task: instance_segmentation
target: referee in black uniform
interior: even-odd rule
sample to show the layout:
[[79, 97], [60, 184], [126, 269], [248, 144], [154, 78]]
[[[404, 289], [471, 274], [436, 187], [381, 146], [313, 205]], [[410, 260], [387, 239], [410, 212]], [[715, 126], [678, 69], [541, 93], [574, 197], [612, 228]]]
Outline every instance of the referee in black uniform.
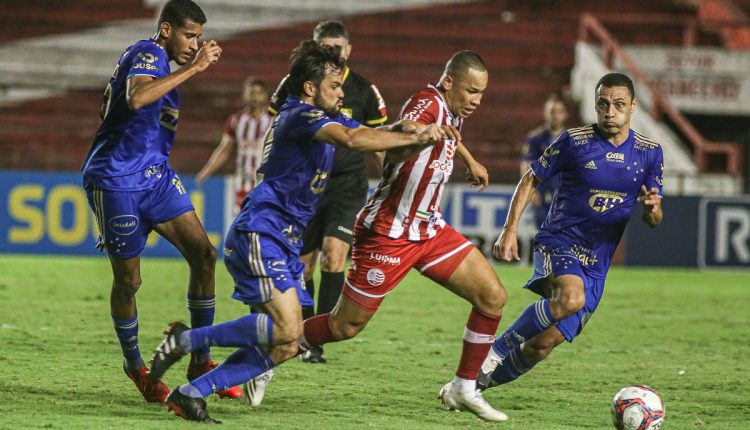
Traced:
[[[337, 147], [335, 152], [333, 169], [320, 202], [318, 211], [310, 222], [303, 236], [303, 245], [301, 251], [301, 260], [305, 265], [304, 275], [307, 292], [314, 298], [315, 290], [313, 276], [319, 250], [321, 277], [317, 303], [317, 314], [328, 313], [333, 309], [339, 297], [345, 277], [344, 268], [353, 237], [352, 229], [358, 212], [366, 202], [368, 184], [364, 152]], [[387, 120], [386, 105], [376, 86], [347, 66], [344, 71], [343, 84], [344, 97], [341, 112], [364, 125], [374, 127], [384, 124]], [[348, 60], [351, 50], [348, 33], [342, 22], [333, 20], [319, 22], [314, 30], [313, 39], [320, 44], [340, 47], [342, 57]], [[269, 112], [275, 116], [289, 94], [285, 77], [272, 97]], [[304, 362], [325, 363], [322, 347], [316, 347], [301, 356]], [[313, 308], [303, 308], [303, 318], [307, 319], [316, 313]]]

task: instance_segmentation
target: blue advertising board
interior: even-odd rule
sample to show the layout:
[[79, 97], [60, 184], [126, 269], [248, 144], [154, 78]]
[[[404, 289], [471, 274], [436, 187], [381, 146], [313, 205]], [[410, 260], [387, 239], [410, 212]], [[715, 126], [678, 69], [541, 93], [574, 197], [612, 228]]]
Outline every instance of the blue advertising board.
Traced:
[[[90, 255], [99, 253], [94, 246], [99, 235], [93, 213], [90, 211], [79, 173], [57, 173], [22, 171], [0, 171], [0, 253], [28, 253]], [[492, 186], [481, 193], [462, 184], [449, 184], [444, 191], [442, 206], [444, 216], [451, 225], [469, 238], [484, 252], [489, 254], [493, 244], [500, 232], [508, 211], [513, 188], [508, 186]], [[200, 188], [196, 188], [193, 175], [182, 175], [182, 180], [213, 244], [220, 250], [226, 229], [231, 222], [233, 199], [231, 178], [211, 178]], [[175, 248], [156, 233], [152, 233], [143, 254], [147, 256], [180, 256]]]
[[[1, 171], [0, 176], [0, 253], [76, 254], [83, 255], [100, 253], [94, 248], [99, 234], [93, 214], [89, 207], [85, 192], [81, 185], [81, 175], [76, 173], [55, 173], [24, 171]], [[226, 223], [225, 207], [232, 208], [225, 201], [225, 180], [220, 178], [207, 180], [201, 189], [197, 189], [192, 177], [180, 177], [189, 193], [197, 214], [204, 224], [211, 242], [218, 248], [221, 244]], [[144, 255], [159, 256], [179, 256], [178, 251], [155, 232], [149, 237]]]

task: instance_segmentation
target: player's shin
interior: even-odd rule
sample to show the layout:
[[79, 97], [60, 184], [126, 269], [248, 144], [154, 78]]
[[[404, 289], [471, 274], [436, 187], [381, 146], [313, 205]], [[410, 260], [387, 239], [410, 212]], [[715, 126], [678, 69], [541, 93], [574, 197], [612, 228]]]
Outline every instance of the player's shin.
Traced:
[[269, 345], [273, 344], [273, 320], [268, 314], [251, 314], [235, 320], [212, 326], [194, 329], [189, 332], [190, 350], [205, 349], [212, 345], [222, 346], [249, 347], [260, 345]]
[[305, 345], [302, 347], [319, 346], [337, 340], [330, 328], [330, 314], [326, 313], [327, 314], [318, 315], [304, 321], [304, 328], [303, 333]]
[[190, 384], [197, 389], [197, 392], [186, 387], [185, 392], [181, 386], [180, 391], [184, 394], [196, 397], [195, 394], [200, 393], [200, 396], [205, 397], [216, 391], [226, 390], [231, 387], [242, 384], [271, 369], [275, 366], [269, 355], [264, 348], [258, 347], [248, 347], [239, 349], [233, 353], [220, 365], [212, 371], [201, 376], [190, 382]]
[[454, 383], [461, 385], [462, 391], [473, 391], [475, 388], [475, 384], [481, 365], [495, 338], [495, 333], [499, 324], [501, 317], [490, 315], [483, 313], [474, 307], [469, 316], [464, 332], [462, 353], [458, 368], [456, 372], [456, 378]]
[[517, 347], [503, 360], [501, 364], [494, 369], [490, 374], [490, 378], [485, 381], [478, 381], [477, 387], [482, 390], [513, 381], [529, 371], [534, 367], [534, 364], [529, 363], [523, 355], [520, 347]]
[[[191, 319], [191, 327], [195, 329], [212, 325], [214, 320], [216, 299], [214, 295], [208, 296], [199, 296], [188, 293], [187, 298], [187, 304]], [[206, 363], [210, 358], [210, 350], [207, 346], [206, 348], [193, 348], [192, 355], [192, 360], [197, 364]]]

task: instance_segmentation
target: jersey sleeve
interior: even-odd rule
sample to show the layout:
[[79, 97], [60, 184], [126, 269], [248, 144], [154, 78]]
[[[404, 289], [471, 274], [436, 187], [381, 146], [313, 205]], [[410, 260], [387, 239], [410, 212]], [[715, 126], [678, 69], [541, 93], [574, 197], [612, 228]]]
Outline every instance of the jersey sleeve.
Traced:
[[365, 110], [365, 125], [373, 127], [384, 124], [388, 120], [386, 104], [378, 89], [374, 84], [370, 84]]
[[645, 178], [644, 184], [649, 191], [653, 188], [657, 188], [660, 196], [663, 196], [663, 152], [661, 147], [657, 146], [654, 150], [655, 154], [653, 158], [647, 174]]
[[407, 101], [402, 110], [401, 117], [403, 119], [409, 120], [428, 125], [435, 123], [438, 117], [440, 106], [434, 96], [425, 96], [415, 95]]
[[567, 162], [572, 147], [570, 135], [566, 131], [552, 144], [546, 149], [539, 158], [531, 162], [530, 166], [535, 176], [543, 182], [561, 172]]
[[133, 54], [127, 76], [128, 78], [141, 75], [150, 76], [156, 79], [169, 75], [169, 64], [164, 51], [157, 46], [149, 44], [145, 46], [137, 52]]
[[307, 105], [297, 111], [291, 121], [289, 132], [289, 137], [295, 141], [307, 143], [312, 140], [315, 134], [325, 125], [336, 122], [341, 122], [330, 118], [325, 112], [313, 105]]
[[223, 133], [225, 136], [234, 137], [236, 134], [236, 130], [238, 119], [238, 115], [232, 114], [226, 119], [224, 126]]
[[269, 114], [273, 116], [277, 115], [282, 106], [286, 100], [288, 93], [288, 81], [289, 75], [286, 75], [280, 82], [275, 92], [271, 95], [270, 103], [268, 109]]
[[531, 162], [537, 159], [540, 155], [536, 147], [535, 143], [534, 134], [529, 134], [526, 138], [523, 145], [522, 150], [522, 156], [524, 161]]

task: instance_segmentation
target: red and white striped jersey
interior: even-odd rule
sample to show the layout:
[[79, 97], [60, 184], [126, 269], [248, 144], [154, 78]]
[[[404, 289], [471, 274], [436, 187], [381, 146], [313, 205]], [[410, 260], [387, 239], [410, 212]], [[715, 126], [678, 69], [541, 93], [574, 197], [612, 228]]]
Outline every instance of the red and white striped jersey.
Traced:
[[235, 192], [247, 194], [254, 187], [256, 171], [261, 161], [263, 140], [268, 129], [272, 122], [272, 118], [264, 109], [260, 115], [254, 117], [248, 113], [245, 108], [230, 115], [225, 124], [224, 135], [234, 140], [237, 146], [237, 153], [235, 175]]
[[[435, 145], [427, 147], [409, 159], [399, 163], [393, 163], [386, 161], [381, 181], [364, 208], [359, 212], [357, 224], [392, 238], [404, 238], [414, 241], [426, 240], [435, 236], [438, 230], [446, 226], [439, 207], [443, 189], [453, 170], [453, 160], [458, 142], [451, 139], [445, 139]], [[463, 121], [450, 113], [442, 93], [433, 84], [428, 86], [410, 97], [402, 109], [399, 118], [426, 124], [453, 125], [460, 130]]]

